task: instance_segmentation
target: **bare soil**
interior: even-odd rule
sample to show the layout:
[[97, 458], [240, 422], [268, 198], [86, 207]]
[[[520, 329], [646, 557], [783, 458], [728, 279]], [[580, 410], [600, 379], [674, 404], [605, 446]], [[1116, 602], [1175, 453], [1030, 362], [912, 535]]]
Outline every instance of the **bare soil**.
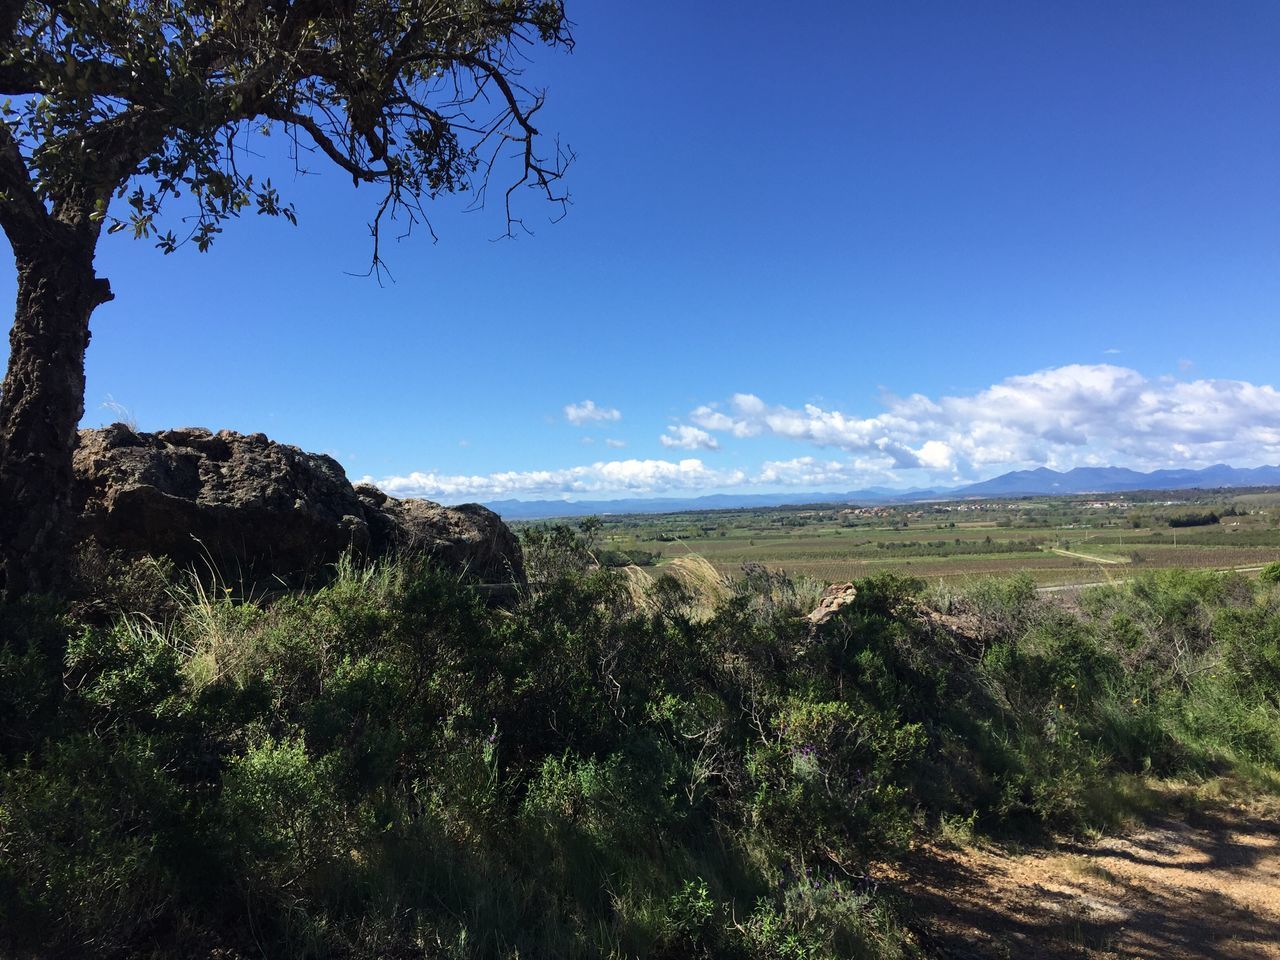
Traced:
[[1236, 802], [1153, 821], [1119, 835], [1089, 843], [1061, 842], [1046, 850], [1019, 853], [987, 845], [958, 849], [924, 846], [890, 880], [912, 906], [927, 954], [958, 960], [1157, 958], [1161, 960], [1280, 960], [1280, 808], [1274, 803]]

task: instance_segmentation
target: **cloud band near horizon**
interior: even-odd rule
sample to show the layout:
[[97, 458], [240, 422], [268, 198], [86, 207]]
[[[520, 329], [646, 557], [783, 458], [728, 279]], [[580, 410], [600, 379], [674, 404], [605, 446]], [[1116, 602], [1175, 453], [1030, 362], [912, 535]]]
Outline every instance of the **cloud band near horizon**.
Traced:
[[[771, 404], [751, 393], [738, 393], [724, 403], [700, 405], [658, 439], [663, 448], [714, 451], [728, 442], [772, 438], [839, 453], [843, 458], [805, 454], [787, 460], [765, 460], [754, 470], [716, 468], [699, 459], [626, 459], [549, 470], [511, 471], [472, 476], [419, 472], [372, 481], [393, 495], [446, 499], [563, 498], [578, 495], [645, 495], [737, 489], [857, 487], [872, 484], [895, 486], [970, 482], [1009, 470], [1043, 466], [1062, 471], [1077, 466], [1122, 466], [1143, 470], [1171, 467], [1199, 467], [1221, 462], [1247, 466], [1280, 461], [1280, 393], [1273, 386], [1226, 379], [1148, 378], [1135, 370], [1110, 364], [1072, 364], [1008, 378], [968, 396], [883, 396], [881, 413], [864, 418], [806, 403], [799, 407]], [[608, 419], [621, 418], [610, 409]]]

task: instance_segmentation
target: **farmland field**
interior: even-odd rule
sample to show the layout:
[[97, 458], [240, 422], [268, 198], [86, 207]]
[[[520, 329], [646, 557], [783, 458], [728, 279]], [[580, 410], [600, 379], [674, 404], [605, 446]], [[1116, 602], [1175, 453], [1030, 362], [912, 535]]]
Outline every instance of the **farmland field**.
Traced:
[[1256, 568], [1280, 558], [1280, 494], [1273, 492], [1187, 491], [1172, 493], [1021, 498], [873, 506], [844, 504], [603, 517], [598, 539], [604, 562], [616, 565], [639, 560], [652, 575], [675, 558], [694, 554], [708, 559], [721, 573], [734, 574], [750, 563], [826, 581], [851, 580], [886, 570], [942, 582], [1025, 573], [1046, 586], [1121, 580], [1146, 570], [1170, 567], [1209, 568]]

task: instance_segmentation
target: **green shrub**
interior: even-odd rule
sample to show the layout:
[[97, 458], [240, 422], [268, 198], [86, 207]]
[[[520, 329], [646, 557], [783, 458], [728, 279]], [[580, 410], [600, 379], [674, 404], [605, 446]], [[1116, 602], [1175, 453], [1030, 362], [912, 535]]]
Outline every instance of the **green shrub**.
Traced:
[[0, 779], [0, 944], [8, 943], [7, 956], [34, 950], [49, 954], [108, 956], [154, 940], [156, 933], [174, 922], [174, 904], [199, 898], [199, 883], [218, 879], [215, 869], [202, 874], [201, 823], [193, 814], [181, 785], [166, 768], [170, 759], [144, 735], [109, 741], [88, 732], [69, 736], [49, 746], [38, 767], [29, 763], [7, 770]]
[[82, 629], [72, 622], [57, 604], [46, 598], [25, 598], [15, 604], [0, 604], [0, 758], [7, 763], [15, 762], [38, 745], [57, 721], [64, 694], [62, 679], [66, 646]]
[[[895, 957], [911, 953], [892, 906], [858, 878], [872, 858], [890, 857], [919, 830], [963, 823], [969, 831], [1075, 830], [1113, 821], [1123, 786], [1142, 773], [1194, 775], [1235, 764], [1280, 765], [1280, 594], [1237, 576], [1163, 571], [1086, 593], [1076, 614], [1039, 596], [1027, 578], [988, 582], [944, 598], [946, 618], [922, 607], [920, 581], [885, 575], [859, 581], [856, 599], [815, 632], [805, 620], [814, 587], [757, 567], [698, 604], [672, 579], [643, 596], [621, 574], [567, 565], [510, 610], [489, 609], [469, 587], [416, 561], [369, 567], [344, 562], [324, 588], [258, 601], [190, 582], [169, 591], [174, 613], [163, 624], [137, 615], [79, 621], [54, 603], [29, 601], [0, 608], [0, 952], [77, 956], [261, 952], [280, 957], [417, 955], [481, 957], [531, 956]], [[578, 550], [593, 531], [568, 531], [561, 546]]]
[[699, 879], [686, 881], [669, 899], [665, 913], [660, 938], [653, 951], [652, 956], [676, 958], [711, 957], [722, 955], [726, 936], [726, 920], [722, 915], [722, 906], [711, 897], [706, 881]]

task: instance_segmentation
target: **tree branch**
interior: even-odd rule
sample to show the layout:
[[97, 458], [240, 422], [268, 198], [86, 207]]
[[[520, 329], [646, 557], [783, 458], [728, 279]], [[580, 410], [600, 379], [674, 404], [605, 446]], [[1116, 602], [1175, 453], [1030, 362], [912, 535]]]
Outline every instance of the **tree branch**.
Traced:
[[16, 32], [26, 0], [0, 0], [0, 43], [7, 48], [10, 44]]
[[496, 66], [481, 58], [467, 54], [457, 56], [457, 61], [479, 70], [489, 76], [498, 87], [508, 105], [511, 115], [529, 138], [537, 136], [539, 132], [528, 119], [532, 112], [527, 113], [521, 108], [520, 101], [514, 89], [508, 80]]
[[[42, 52], [33, 59], [25, 58], [0, 65], [0, 94], [15, 95], [49, 94], [54, 87], [67, 83], [67, 62], [59, 61]], [[135, 103], [145, 98], [146, 87], [137, 83], [127, 70], [119, 66], [97, 60], [75, 61], [76, 79], [83, 82], [86, 95], [114, 97]], [[53, 86], [46, 81], [49, 77], [58, 78]]]
[[37, 242], [51, 234], [51, 217], [37, 194], [24, 158], [8, 124], [0, 119], [0, 225], [14, 245], [26, 242]]
[[352, 175], [353, 179], [362, 182], [374, 182], [388, 178], [393, 174], [388, 166], [380, 169], [366, 167], [358, 163], [349, 155], [341, 150], [332, 139], [315, 120], [307, 115], [270, 106], [265, 115], [274, 120], [295, 125], [306, 131], [313, 141], [332, 161]]
[[79, 229], [88, 229], [95, 233], [100, 229], [100, 222], [89, 218], [100, 202], [105, 205], [114, 191], [131, 176], [144, 158], [162, 146], [165, 138], [165, 117], [161, 112], [135, 105], [88, 128], [81, 137], [80, 150], [86, 175], [54, 200], [52, 215], [56, 220]]
[[[534, 143], [540, 132], [532, 123], [532, 117], [543, 105], [543, 97], [537, 96], [528, 108], [523, 107], [516, 89], [497, 66], [474, 54], [459, 54], [457, 61], [481, 72], [491, 79], [498, 88], [507, 105], [507, 113], [523, 132], [517, 136], [502, 130], [499, 135], [506, 139], [521, 143], [523, 170], [521, 177], [508, 187], [504, 196], [509, 236], [512, 226], [517, 224], [528, 232], [522, 221], [513, 217], [511, 211], [511, 199], [517, 189], [532, 180], [544, 191], [548, 199], [561, 205], [563, 210], [569, 201], [567, 195], [556, 195], [552, 187], [553, 183], [561, 178], [565, 168], [572, 159], [572, 153], [566, 163], [562, 151], [558, 152], [557, 167], [548, 167], [534, 154]], [[493, 129], [498, 130], [506, 124], [501, 118]]]

